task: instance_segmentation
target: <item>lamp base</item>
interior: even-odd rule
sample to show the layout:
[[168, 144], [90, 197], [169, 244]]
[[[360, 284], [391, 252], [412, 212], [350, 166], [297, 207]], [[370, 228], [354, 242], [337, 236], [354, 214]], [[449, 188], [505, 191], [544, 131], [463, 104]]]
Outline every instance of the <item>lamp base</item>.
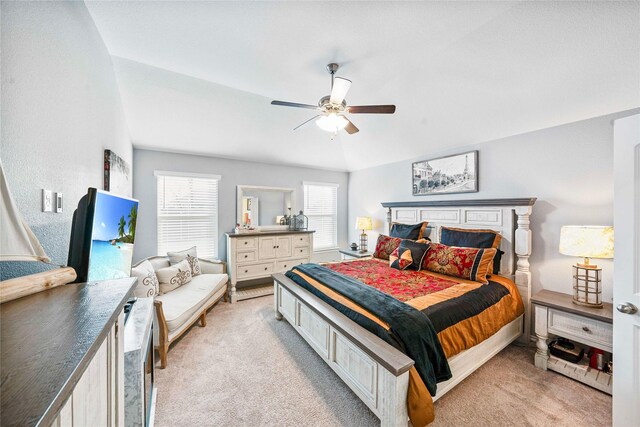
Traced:
[[362, 230], [362, 234], [360, 236], [360, 249], [359, 253], [366, 253], [368, 250], [367, 245], [368, 247], [368, 237], [364, 230]]
[[601, 269], [589, 264], [585, 265], [579, 263], [573, 266], [573, 295], [572, 302], [577, 305], [585, 307], [598, 308], [603, 308], [601, 282]]

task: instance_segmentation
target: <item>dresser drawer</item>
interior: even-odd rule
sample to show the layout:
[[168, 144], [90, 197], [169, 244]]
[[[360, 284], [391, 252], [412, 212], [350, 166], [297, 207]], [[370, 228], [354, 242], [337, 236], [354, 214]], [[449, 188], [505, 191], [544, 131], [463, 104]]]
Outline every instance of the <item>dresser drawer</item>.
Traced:
[[552, 309], [548, 310], [548, 330], [553, 334], [582, 341], [607, 351], [612, 351], [612, 324]]
[[289, 270], [295, 266], [306, 262], [308, 260], [304, 259], [293, 259], [295, 260], [277, 261], [276, 263], [276, 267], [275, 271], [278, 272], [288, 271]]
[[293, 249], [293, 255], [291, 256], [300, 257], [309, 257], [309, 247], [297, 247]]
[[294, 235], [292, 239], [293, 239], [293, 247], [309, 246], [310, 238], [309, 234], [303, 234], [301, 235]]
[[262, 264], [247, 265], [241, 266], [237, 266], [237, 278], [240, 279], [252, 277], [265, 276], [273, 273], [274, 267], [274, 263], [260, 263]]
[[245, 262], [255, 261], [258, 258], [256, 250], [251, 251], [238, 252], [236, 255], [236, 261], [240, 263]]
[[252, 249], [257, 248], [257, 246], [256, 242], [257, 238], [253, 237], [246, 237], [244, 238], [237, 238], [237, 246], [238, 250], [247, 249]]

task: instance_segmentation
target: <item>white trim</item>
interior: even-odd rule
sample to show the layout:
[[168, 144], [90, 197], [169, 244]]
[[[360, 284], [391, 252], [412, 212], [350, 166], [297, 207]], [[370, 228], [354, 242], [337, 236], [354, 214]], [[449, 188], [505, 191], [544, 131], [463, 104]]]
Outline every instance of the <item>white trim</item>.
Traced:
[[171, 176], [184, 177], [201, 178], [212, 179], [220, 181], [222, 177], [221, 175], [210, 174], [198, 173], [182, 172], [172, 171], [154, 170], [154, 176], [158, 177], [159, 176]]
[[340, 185], [337, 183], [321, 182], [303, 181], [302, 183], [303, 187], [304, 185], [323, 186], [330, 186], [338, 188]]
[[292, 194], [295, 190], [294, 188], [280, 187], [265, 186], [247, 185], [237, 185], [237, 189], [242, 190], [250, 190], [248, 191], [255, 190], [265, 191], [284, 192], [292, 192]]
[[319, 253], [332, 252], [339, 251], [340, 247], [338, 245], [337, 247], [325, 248], [320, 249], [318, 250], [314, 250], [313, 253]]

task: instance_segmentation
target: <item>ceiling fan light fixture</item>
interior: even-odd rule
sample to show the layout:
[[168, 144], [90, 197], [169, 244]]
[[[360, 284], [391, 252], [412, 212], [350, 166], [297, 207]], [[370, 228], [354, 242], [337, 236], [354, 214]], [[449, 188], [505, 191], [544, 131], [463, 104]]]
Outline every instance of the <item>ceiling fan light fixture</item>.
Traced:
[[349, 122], [344, 116], [335, 114], [336, 113], [331, 113], [326, 115], [321, 116], [316, 122], [317, 126], [326, 131], [334, 133], [345, 128]]

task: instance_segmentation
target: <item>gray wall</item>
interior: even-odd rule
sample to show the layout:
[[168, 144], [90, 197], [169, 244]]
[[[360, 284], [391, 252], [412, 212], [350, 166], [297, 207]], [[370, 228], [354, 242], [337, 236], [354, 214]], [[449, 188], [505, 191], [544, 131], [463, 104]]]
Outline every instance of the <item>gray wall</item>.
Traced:
[[[66, 264], [72, 214], [77, 202], [90, 186], [101, 188], [103, 171], [103, 149], [112, 149], [128, 162], [132, 161], [132, 152], [110, 56], [83, 2], [1, 2], [1, 119], [2, 123], [0, 153], [10, 190], [24, 219], [31, 227], [54, 263]], [[41, 212], [41, 192], [43, 188], [64, 193], [64, 212], [60, 214]], [[15, 277], [44, 269], [42, 264], [33, 263], [0, 263], [1, 278]]]
[[338, 183], [338, 244], [344, 247], [347, 243], [347, 205], [348, 173], [235, 160], [138, 149], [134, 149], [133, 160], [135, 166], [134, 171], [133, 187], [134, 197], [140, 200], [137, 228], [137, 236], [134, 254], [134, 261], [157, 254], [157, 226], [156, 213], [157, 201], [156, 180], [153, 170], [216, 174], [222, 176], [219, 186], [219, 234], [218, 257], [226, 260], [226, 242], [224, 233], [233, 229], [236, 223], [236, 185], [245, 185], [287, 187], [294, 188], [297, 209], [303, 209], [303, 181]]
[[[379, 203], [387, 201], [452, 200], [474, 198], [538, 197], [531, 219], [533, 235], [533, 252], [530, 258], [534, 293], [542, 288], [571, 293], [571, 266], [577, 259], [558, 254], [559, 233], [561, 225], [576, 224], [612, 225], [613, 221], [613, 137], [612, 120], [632, 113], [632, 112], [614, 114], [448, 151], [430, 153], [427, 148], [423, 154], [410, 160], [352, 172], [349, 181], [349, 223], [353, 223], [356, 216], [370, 215], [376, 220], [370, 238], [374, 243], [378, 232], [384, 232], [386, 213]], [[479, 149], [479, 192], [444, 196], [411, 196], [411, 162], [465, 151]], [[612, 301], [613, 260], [596, 260], [603, 269], [604, 301]], [[350, 240], [356, 240], [357, 232], [349, 228]]]

